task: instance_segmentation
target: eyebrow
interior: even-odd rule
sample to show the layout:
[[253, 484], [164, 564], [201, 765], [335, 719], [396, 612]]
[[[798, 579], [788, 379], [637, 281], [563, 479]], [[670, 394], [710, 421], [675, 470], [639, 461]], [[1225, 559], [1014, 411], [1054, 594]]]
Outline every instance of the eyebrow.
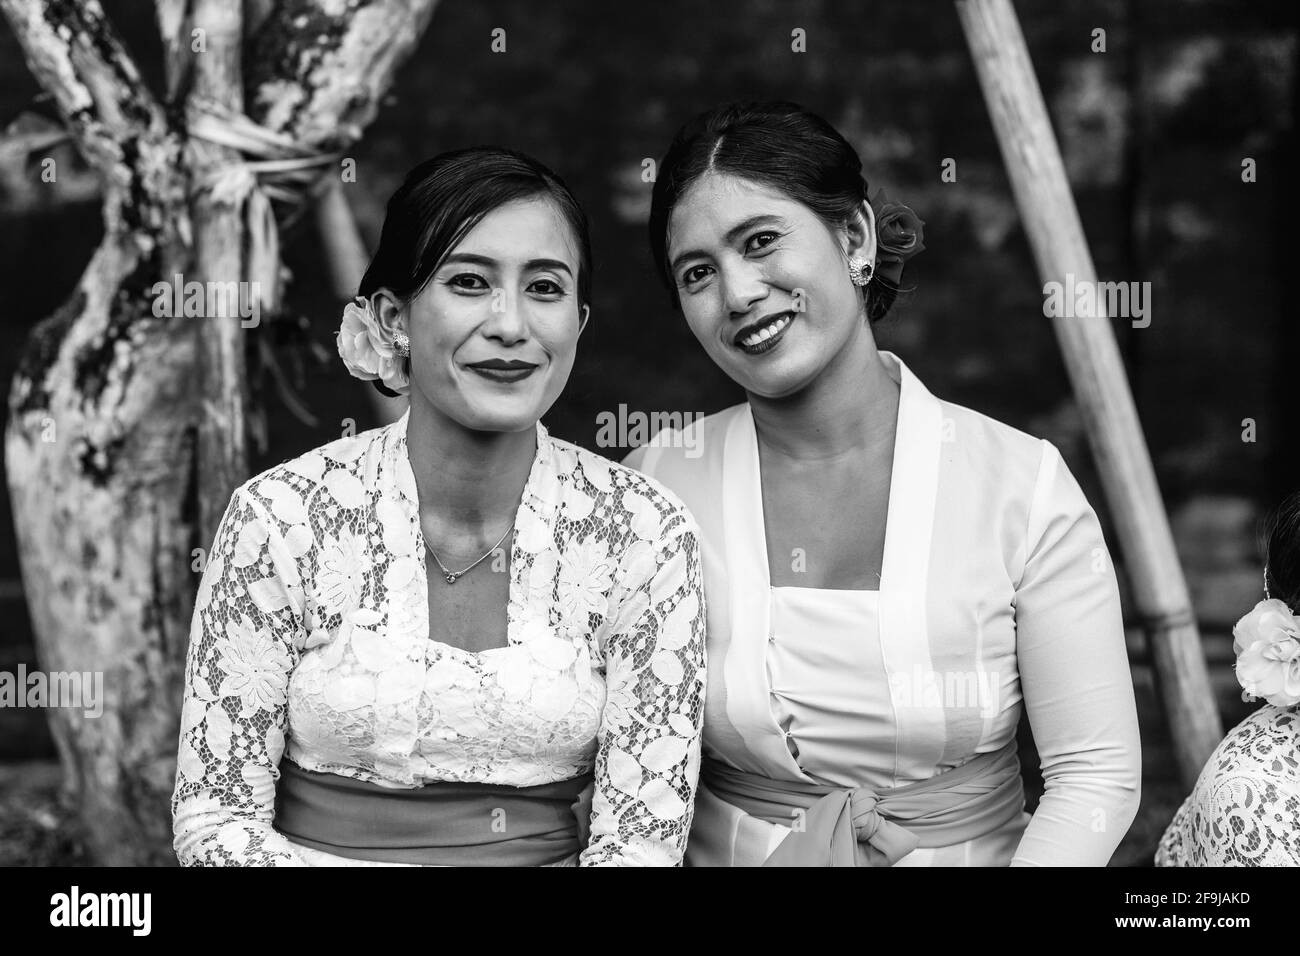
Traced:
[[[780, 217], [773, 214], [759, 214], [748, 218], [729, 229], [724, 238], [725, 244], [731, 244], [742, 234], [759, 225], [783, 221]], [[675, 273], [682, 263], [687, 260], [698, 257], [704, 257], [708, 254], [701, 250], [692, 249], [675, 256], [670, 264], [670, 271]]]
[[[499, 265], [498, 261], [490, 257], [469, 253], [455, 253], [445, 258], [442, 266], [453, 264], [469, 264], [478, 265], [488, 268], [494, 268]], [[548, 268], [564, 272], [572, 278], [572, 272], [569, 266], [561, 260], [546, 258], [535, 258], [527, 261], [524, 265], [525, 271]]]

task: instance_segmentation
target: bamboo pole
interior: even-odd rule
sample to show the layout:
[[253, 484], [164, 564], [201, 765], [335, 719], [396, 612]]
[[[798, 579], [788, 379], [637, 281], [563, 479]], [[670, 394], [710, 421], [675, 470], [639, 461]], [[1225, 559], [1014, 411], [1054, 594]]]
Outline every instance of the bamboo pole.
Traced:
[[[1134, 598], [1153, 651], [1158, 686], [1170, 727], [1181, 780], [1188, 791], [1223, 734], [1187, 589], [1112, 328], [1100, 308], [1090, 317], [1053, 317], [1053, 324], [1098, 466], [1133, 588]], [[1096, 273], [1026, 44], [1010, 0], [956, 0], [956, 4], [1024, 225], [1042, 282], [1096, 282]]]
[[[334, 296], [345, 302], [354, 296], [364, 274], [368, 260], [366, 246], [340, 183], [334, 182], [320, 194], [315, 208], [317, 229], [326, 256], [328, 276]], [[406, 397], [388, 398], [365, 382], [366, 393], [376, 416], [383, 425], [398, 419], [406, 409]]]

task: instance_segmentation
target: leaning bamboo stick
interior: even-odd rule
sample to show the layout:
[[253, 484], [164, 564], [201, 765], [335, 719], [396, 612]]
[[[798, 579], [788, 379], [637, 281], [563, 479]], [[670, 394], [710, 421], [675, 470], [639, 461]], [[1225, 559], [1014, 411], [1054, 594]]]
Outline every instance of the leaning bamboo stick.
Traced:
[[[329, 282], [336, 297], [345, 302], [354, 296], [366, 269], [369, 254], [341, 185], [336, 182], [321, 192], [316, 205], [316, 224], [327, 261]], [[367, 384], [366, 391], [378, 420], [384, 424], [395, 421], [405, 411], [407, 400], [403, 398], [388, 398]]]
[[[1089, 317], [1053, 317], [1054, 327], [1097, 463], [1125, 559], [1137, 608], [1149, 636], [1160, 691], [1183, 784], [1189, 790], [1223, 733], [1205, 664], [1198, 631], [1155, 476], [1111, 326], [1101, 309]], [[1025, 41], [1010, 0], [955, 0], [1041, 279], [1065, 283], [1068, 274], [1077, 282], [1096, 282], [1096, 273]]]

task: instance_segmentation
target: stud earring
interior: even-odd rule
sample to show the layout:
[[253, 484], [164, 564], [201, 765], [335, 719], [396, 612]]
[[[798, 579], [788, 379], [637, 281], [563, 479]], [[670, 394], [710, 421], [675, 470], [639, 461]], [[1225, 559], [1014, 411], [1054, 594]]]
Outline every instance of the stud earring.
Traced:
[[848, 268], [850, 279], [855, 285], [866, 286], [870, 281], [874, 272], [874, 266], [864, 258], [855, 256], [849, 260]]
[[394, 333], [393, 339], [393, 343], [396, 354], [403, 357], [410, 356], [410, 340], [407, 334], [400, 330]]

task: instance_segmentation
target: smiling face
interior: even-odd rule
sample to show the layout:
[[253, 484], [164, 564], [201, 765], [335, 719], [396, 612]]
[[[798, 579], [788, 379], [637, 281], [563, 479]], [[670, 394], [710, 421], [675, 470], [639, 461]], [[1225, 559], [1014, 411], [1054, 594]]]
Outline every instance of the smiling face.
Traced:
[[407, 308], [399, 309], [385, 290], [380, 293], [388, 302], [379, 309], [380, 320], [405, 329], [410, 337], [411, 399], [424, 401], [466, 428], [478, 431], [516, 432], [531, 429], [561, 394], [572, 368], [584, 310], [578, 304], [579, 253], [571, 228], [549, 200], [539, 197], [508, 203], [491, 211], [455, 246]]
[[708, 172], [690, 186], [672, 210], [667, 229], [667, 258], [685, 319], [714, 362], [749, 393], [767, 398], [781, 398], [803, 390], [837, 357], [852, 348], [858, 336], [870, 337], [860, 292], [849, 278], [845, 259], [856, 254], [874, 262], [875, 240], [866, 203], [863, 215], [847, 227], [829, 228], [812, 210], [777, 189], [725, 173]]

